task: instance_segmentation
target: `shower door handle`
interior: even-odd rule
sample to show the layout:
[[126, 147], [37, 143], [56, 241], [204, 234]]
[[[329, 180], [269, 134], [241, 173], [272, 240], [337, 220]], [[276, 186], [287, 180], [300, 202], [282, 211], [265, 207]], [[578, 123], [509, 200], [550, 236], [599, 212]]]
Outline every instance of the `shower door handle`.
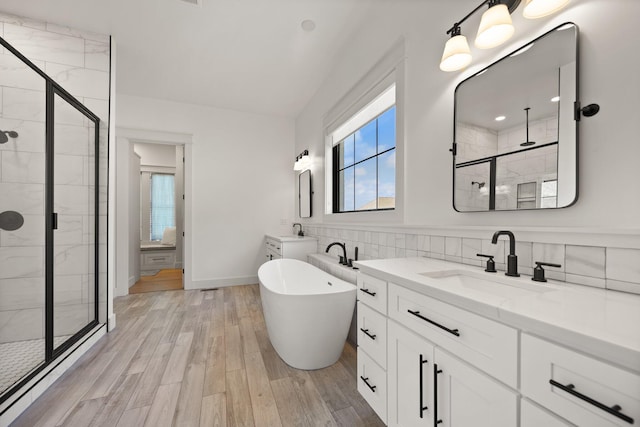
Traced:
[[22, 215], [15, 211], [5, 211], [0, 214], [0, 229], [7, 231], [13, 231], [17, 230], [22, 227], [24, 223], [24, 219]]
[[58, 228], [58, 214], [56, 213], [52, 213], [52, 228], [53, 230], [57, 230]]

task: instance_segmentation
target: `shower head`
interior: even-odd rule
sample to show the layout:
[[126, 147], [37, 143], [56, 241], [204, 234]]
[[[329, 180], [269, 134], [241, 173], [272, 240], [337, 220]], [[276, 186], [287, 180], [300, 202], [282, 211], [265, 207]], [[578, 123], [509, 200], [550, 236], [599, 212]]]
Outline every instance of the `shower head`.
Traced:
[[8, 137], [14, 138], [18, 137], [18, 133], [14, 131], [0, 131], [0, 144], [4, 144], [4, 143], [8, 142]]

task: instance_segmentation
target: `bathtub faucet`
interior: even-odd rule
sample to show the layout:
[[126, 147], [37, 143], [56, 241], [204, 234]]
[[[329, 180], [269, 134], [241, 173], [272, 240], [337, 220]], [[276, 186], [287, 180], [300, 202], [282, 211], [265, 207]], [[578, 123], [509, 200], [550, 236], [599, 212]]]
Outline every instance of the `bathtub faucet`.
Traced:
[[298, 226], [300, 227], [299, 231], [297, 235], [301, 237], [304, 236], [303, 227], [301, 223], [294, 223], [293, 226], [294, 229], [297, 225]]
[[334, 242], [330, 244], [327, 247], [325, 252], [328, 253], [331, 247], [335, 245], [337, 245], [342, 248], [343, 252], [343, 256], [342, 254], [339, 259], [339, 263], [343, 265], [347, 265], [348, 264], [347, 259], [346, 248], [346, 244], [344, 243]]

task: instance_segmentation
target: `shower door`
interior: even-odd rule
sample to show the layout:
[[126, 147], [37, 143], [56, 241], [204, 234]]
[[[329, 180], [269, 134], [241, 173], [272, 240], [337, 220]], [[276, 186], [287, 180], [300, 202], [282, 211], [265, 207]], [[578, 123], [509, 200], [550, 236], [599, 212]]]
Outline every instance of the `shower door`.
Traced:
[[51, 311], [48, 317], [53, 350], [56, 354], [62, 351], [69, 339], [97, 323], [97, 307], [95, 303], [96, 279], [96, 187], [96, 161], [97, 123], [81, 104], [54, 88], [49, 94], [54, 100], [49, 103], [53, 120], [49, 121], [49, 134], [53, 136], [50, 142], [48, 161], [48, 189], [51, 226], [47, 228], [48, 236], [52, 244], [48, 246], [49, 254], [48, 259], [53, 261], [48, 271], [53, 284]]
[[0, 54], [0, 403], [7, 399], [98, 324], [97, 266], [98, 246], [98, 161], [99, 119], [36, 66], [0, 37], [4, 52]]

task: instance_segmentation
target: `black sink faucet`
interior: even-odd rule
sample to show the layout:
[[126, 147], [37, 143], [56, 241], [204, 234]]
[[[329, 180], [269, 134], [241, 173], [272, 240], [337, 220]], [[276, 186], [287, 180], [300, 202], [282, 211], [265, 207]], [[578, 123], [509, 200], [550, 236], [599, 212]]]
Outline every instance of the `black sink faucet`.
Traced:
[[297, 235], [301, 237], [304, 236], [303, 227], [301, 223], [294, 223], [293, 226], [294, 229], [297, 225], [298, 226], [300, 227], [299, 231]]
[[507, 258], [507, 271], [505, 274], [508, 276], [517, 277], [521, 276], [520, 275], [517, 270], [517, 257], [515, 254], [516, 241], [513, 233], [509, 231], [498, 231], [493, 234], [492, 240], [492, 244], [497, 244], [498, 236], [505, 235], [509, 237], [509, 254]]
[[339, 263], [343, 265], [347, 265], [348, 264], [346, 250], [346, 244], [344, 243], [334, 242], [330, 244], [327, 247], [325, 252], [328, 253], [331, 247], [335, 245], [337, 245], [342, 248], [343, 252], [343, 256], [340, 256]]

